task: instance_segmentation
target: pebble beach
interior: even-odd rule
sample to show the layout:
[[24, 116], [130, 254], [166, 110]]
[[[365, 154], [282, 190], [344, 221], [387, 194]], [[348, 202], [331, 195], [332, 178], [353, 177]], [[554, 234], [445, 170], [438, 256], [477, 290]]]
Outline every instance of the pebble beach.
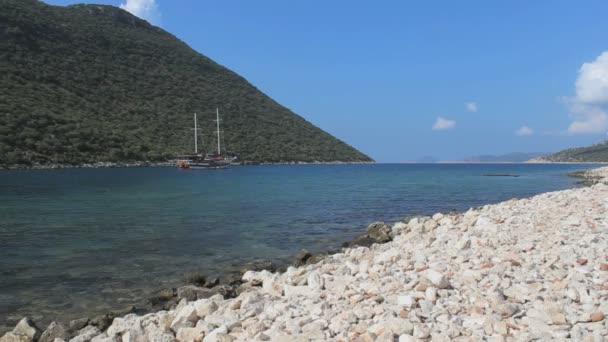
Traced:
[[415, 341], [522, 341], [543, 340], [608, 341], [608, 237], [608, 167], [586, 171], [586, 177], [596, 183], [592, 186], [541, 194], [530, 198], [512, 200], [469, 210], [463, 213], [437, 214], [430, 217], [418, 217], [389, 225], [379, 222], [371, 225], [367, 235], [379, 242], [367, 247], [351, 247], [298, 267], [289, 267], [285, 272], [248, 271], [243, 274], [237, 295], [227, 296], [211, 291], [193, 292], [195, 297], [183, 298], [170, 309], [142, 315], [135, 314], [70, 322], [65, 325], [54, 321], [49, 327], [39, 327], [29, 318], [22, 319], [13, 330], [0, 338], [0, 342], [25, 341], [57, 342], [154, 341]]

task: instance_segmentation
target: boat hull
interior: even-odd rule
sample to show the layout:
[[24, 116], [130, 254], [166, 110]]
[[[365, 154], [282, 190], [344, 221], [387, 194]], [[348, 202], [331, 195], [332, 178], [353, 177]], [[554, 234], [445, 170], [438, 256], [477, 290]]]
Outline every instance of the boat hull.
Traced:
[[186, 170], [193, 170], [214, 169], [222, 169], [228, 167], [230, 164], [230, 162], [226, 160], [206, 160], [202, 161], [182, 161], [178, 162], [178, 168]]
[[228, 167], [230, 165], [228, 164], [215, 165], [207, 164], [190, 164], [188, 168], [194, 170], [214, 169], [223, 169]]

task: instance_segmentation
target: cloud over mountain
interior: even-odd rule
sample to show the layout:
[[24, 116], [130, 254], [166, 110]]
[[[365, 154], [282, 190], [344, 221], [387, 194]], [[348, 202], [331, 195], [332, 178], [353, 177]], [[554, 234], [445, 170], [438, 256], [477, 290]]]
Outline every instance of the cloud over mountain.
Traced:
[[160, 23], [161, 15], [159, 7], [155, 0], [127, 0], [119, 6], [121, 8], [142, 19], [146, 20], [155, 25], [159, 25]]

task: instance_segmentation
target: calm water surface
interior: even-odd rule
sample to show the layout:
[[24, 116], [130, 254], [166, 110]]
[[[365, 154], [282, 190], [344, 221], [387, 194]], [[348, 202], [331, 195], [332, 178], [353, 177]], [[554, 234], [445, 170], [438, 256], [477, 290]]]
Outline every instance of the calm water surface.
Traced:
[[[219, 275], [229, 267], [257, 259], [288, 260], [301, 248], [318, 251], [334, 248], [364, 231], [367, 224], [375, 220], [396, 221], [406, 216], [453, 210], [465, 210], [472, 207], [574, 186], [575, 179], [563, 176], [569, 172], [594, 165], [478, 164], [440, 165], [436, 164], [241, 166], [223, 170], [183, 171], [171, 168], [33, 170], [0, 172], [0, 331], [26, 314], [42, 322], [75, 318], [139, 303], [150, 292], [162, 287], [179, 285], [184, 273], [197, 272]], [[521, 177], [483, 177], [488, 173], [515, 173]]]

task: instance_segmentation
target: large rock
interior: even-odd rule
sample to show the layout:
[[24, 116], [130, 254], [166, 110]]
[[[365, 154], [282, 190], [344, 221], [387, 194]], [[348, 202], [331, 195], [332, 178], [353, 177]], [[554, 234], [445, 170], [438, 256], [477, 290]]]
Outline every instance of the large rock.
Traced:
[[76, 319], [69, 322], [68, 328], [69, 332], [74, 333], [80, 330], [86, 326], [89, 322], [89, 318], [84, 318]]
[[313, 271], [308, 275], [307, 279], [308, 287], [313, 291], [318, 291], [323, 289], [324, 287], [324, 281], [319, 272], [315, 271]]
[[391, 228], [383, 222], [374, 222], [368, 226], [367, 231], [367, 235], [371, 238], [380, 243], [384, 243], [390, 241], [391, 241]]
[[111, 337], [117, 335], [121, 335], [128, 331], [132, 327], [139, 324], [140, 318], [134, 314], [130, 314], [123, 317], [115, 318], [110, 326], [106, 331], [107, 335]]
[[21, 319], [12, 331], [16, 335], [21, 335], [26, 336], [33, 341], [37, 341], [41, 335], [41, 331], [37, 327], [32, 319], [28, 317], [23, 317], [25, 318]]
[[53, 342], [57, 338], [65, 340], [69, 339], [69, 333], [60, 323], [56, 322], [52, 322], [47, 328], [41, 335], [38, 342]]
[[208, 299], [202, 299], [197, 301], [193, 304], [196, 311], [198, 317], [203, 318], [208, 315], [214, 313], [219, 307], [215, 301]]
[[197, 312], [193, 304], [188, 304], [177, 313], [170, 326], [172, 331], [177, 332], [180, 328], [187, 327], [194, 327], [198, 319]]

